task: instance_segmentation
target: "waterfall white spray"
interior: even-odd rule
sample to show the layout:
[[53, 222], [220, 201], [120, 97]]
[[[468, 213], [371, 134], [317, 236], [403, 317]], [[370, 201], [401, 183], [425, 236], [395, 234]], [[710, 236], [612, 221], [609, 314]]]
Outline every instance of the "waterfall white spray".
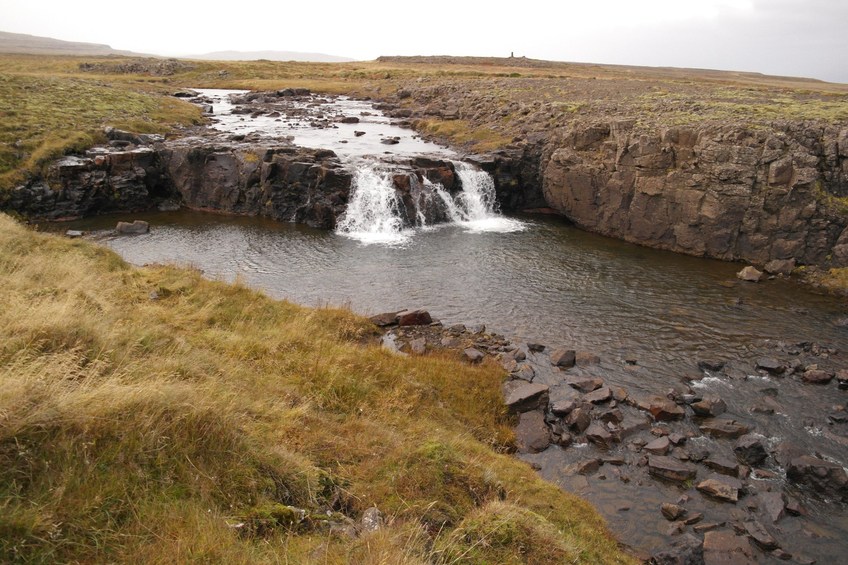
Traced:
[[[473, 232], [511, 232], [525, 229], [524, 223], [506, 218], [498, 214], [494, 182], [489, 174], [466, 163], [454, 161], [454, 168], [462, 187], [459, 193], [452, 195], [440, 184], [432, 182], [425, 178], [420, 184], [414, 178], [411, 205], [415, 205], [414, 216], [418, 227], [426, 227], [433, 202], [440, 204], [441, 211], [434, 215]], [[351, 188], [351, 198], [344, 216], [337, 225], [337, 232], [366, 243], [402, 243], [409, 239], [412, 230], [405, 229], [405, 210], [389, 172], [381, 171], [376, 164], [363, 161], [357, 164]]]
[[497, 205], [494, 182], [489, 174], [464, 162], [454, 162], [456, 173], [460, 180], [463, 190], [456, 196], [465, 221], [476, 221], [487, 220], [497, 216]]
[[408, 239], [409, 233], [405, 230], [401, 215], [402, 205], [388, 173], [379, 171], [375, 165], [362, 163], [357, 166], [352, 182], [351, 192], [352, 196], [345, 213], [337, 227], [337, 232], [365, 242], [399, 243]]

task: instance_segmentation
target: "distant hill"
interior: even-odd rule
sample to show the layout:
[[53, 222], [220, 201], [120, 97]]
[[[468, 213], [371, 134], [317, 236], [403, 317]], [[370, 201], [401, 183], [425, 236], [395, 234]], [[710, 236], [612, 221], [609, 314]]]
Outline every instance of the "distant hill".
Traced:
[[278, 51], [269, 50], [265, 51], [219, 51], [198, 55], [188, 55], [180, 57], [185, 59], [231, 61], [247, 61], [256, 60], [285, 61], [320, 62], [349, 62], [354, 61], [354, 59], [319, 53], [310, 53], [286, 51]]
[[107, 45], [90, 43], [65, 41], [51, 38], [6, 32], [0, 31], [0, 53], [9, 53], [53, 55], [101, 56], [108, 55], [125, 55], [134, 56], [140, 54], [128, 51], [116, 50]]

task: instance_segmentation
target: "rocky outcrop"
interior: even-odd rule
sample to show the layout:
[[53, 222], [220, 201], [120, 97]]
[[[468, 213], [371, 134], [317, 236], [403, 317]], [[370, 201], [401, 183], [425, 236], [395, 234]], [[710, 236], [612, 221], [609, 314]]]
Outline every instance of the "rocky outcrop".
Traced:
[[228, 142], [199, 143], [195, 140], [190, 139], [165, 145], [158, 151], [171, 188], [185, 206], [195, 209], [223, 211], [236, 214], [265, 216], [276, 220], [303, 223], [316, 227], [331, 228], [335, 226], [336, 218], [344, 211], [351, 186], [351, 174], [344, 169], [331, 151], [306, 149], [287, 145], [263, 145], [254, 143]]
[[140, 147], [132, 149], [113, 151], [91, 151], [86, 157], [67, 156], [50, 165], [44, 178], [36, 179], [11, 191], [2, 207], [28, 217], [58, 220], [119, 211], [135, 211], [149, 208], [169, 194], [169, 185], [163, 174], [162, 164], [156, 151], [149, 147]]
[[720, 126], [670, 127], [651, 135], [634, 133], [635, 121], [622, 120], [609, 123], [577, 124], [547, 143], [541, 164], [543, 192], [548, 205], [584, 229], [652, 247], [729, 260], [747, 260], [761, 265], [772, 260], [794, 260], [802, 264], [822, 264], [831, 259], [834, 265], [848, 265], [848, 216], [839, 209], [839, 199], [848, 193], [848, 131], [801, 123], [775, 124], [769, 129], [751, 129], [739, 124]]
[[[298, 147], [285, 140], [260, 141], [211, 136], [194, 137], [165, 141], [112, 131], [113, 146], [93, 148], [83, 156], [68, 156], [52, 164], [44, 178], [35, 179], [13, 190], [0, 208], [16, 212], [31, 219], [63, 220], [113, 212], [140, 211], [168, 203], [168, 207], [182, 206], [193, 209], [272, 218], [279, 221], [302, 223], [318, 228], [333, 229], [346, 209], [354, 180], [354, 170], [342, 163], [332, 151]], [[433, 194], [433, 182], [453, 195], [463, 188], [451, 161], [418, 157], [384, 163], [405, 213], [402, 219], [406, 225], [416, 225], [423, 218], [429, 224], [449, 221], [447, 210]]]

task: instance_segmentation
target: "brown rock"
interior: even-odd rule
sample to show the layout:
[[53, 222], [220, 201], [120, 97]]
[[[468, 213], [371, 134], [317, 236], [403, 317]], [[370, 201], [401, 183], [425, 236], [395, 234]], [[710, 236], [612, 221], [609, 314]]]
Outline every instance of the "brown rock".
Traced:
[[610, 431], [604, 426], [597, 423], [593, 423], [585, 430], [585, 435], [589, 441], [603, 448], [608, 448], [614, 443], [614, 438]]
[[482, 352], [474, 348], [468, 348], [463, 351], [463, 357], [468, 361], [475, 364], [481, 362], [485, 356]]
[[805, 383], [814, 384], [827, 384], [834, 378], [834, 374], [823, 370], [815, 369], [808, 370], [803, 373], [801, 378]]
[[576, 352], [573, 350], [563, 349], [559, 349], [552, 352], [550, 356], [551, 363], [555, 366], [563, 368], [570, 368], [574, 366], [576, 358]]
[[661, 397], [654, 397], [649, 401], [648, 410], [656, 421], [669, 421], [681, 419], [685, 416], [685, 410], [672, 401], [667, 398]]
[[408, 310], [397, 313], [397, 322], [399, 326], [408, 326], [429, 325], [433, 321], [429, 313], [424, 310], [419, 309], [415, 310]]
[[606, 402], [612, 398], [612, 393], [609, 387], [602, 387], [583, 396], [583, 401], [595, 404]]
[[519, 418], [519, 422], [515, 430], [517, 448], [520, 453], [536, 453], [545, 450], [550, 444], [550, 433], [544, 418], [544, 414], [540, 411], [532, 411], [520, 414]]
[[766, 551], [770, 551], [778, 548], [779, 544], [763, 525], [756, 521], [749, 521], [744, 523], [744, 528], [753, 542]]
[[664, 456], [650, 456], [648, 460], [649, 474], [672, 481], [683, 482], [694, 479], [696, 475], [696, 469], [691, 465], [683, 463], [675, 459]]
[[642, 450], [654, 455], [666, 455], [670, 448], [670, 442], [668, 437], [660, 437], [650, 442], [642, 448], [644, 449]]
[[378, 314], [369, 318], [374, 324], [380, 327], [384, 327], [393, 325], [397, 323], [398, 312], [396, 311], [394, 312], [389, 312]]
[[549, 386], [539, 383], [525, 383], [521, 381], [515, 381], [521, 383], [508, 390], [505, 401], [511, 412], [515, 413], [528, 411], [547, 406], [549, 397]]
[[699, 425], [701, 431], [714, 437], [723, 438], [737, 438], [749, 432], [750, 431], [748, 427], [732, 419], [724, 418], [712, 418], [705, 421]]
[[149, 226], [148, 222], [140, 220], [136, 220], [131, 223], [121, 221], [117, 223], [115, 230], [118, 234], [129, 235], [145, 234], [149, 232]]
[[807, 485], [821, 493], [839, 498], [844, 502], [848, 502], [848, 476], [841, 465], [807, 455], [792, 459], [787, 469], [787, 477], [794, 482]]
[[666, 503], [661, 504], [661, 512], [664, 517], [669, 521], [673, 521], [677, 520], [681, 518], [686, 514], [686, 510], [682, 507], [676, 504]]
[[735, 484], [732, 484], [728, 477], [719, 479], [708, 479], [703, 481], [696, 486], [697, 490], [716, 499], [731, 502], [737, 502], [739, 498], [739, 490]]
[[714, 417], [726, 412], [726, 403], [720, 398], [716, 396], [708, 396], [697, 402], [691, 404], [691, 407], [696, 415], [707, 417]]
[[580, 433], [584, 432], [591, 424], [591, 417], [588, 412], [588, 411], [583, 408], [577, 408], [570, 413], [565, 420], [567, 425], [568, 425]]
[[764, 274], [752, 266], [747, 266], [737, 273], [737, 278], [744, 281], [751, 282], [759, 282]]
[[740, 536], [728, 531], [710, 531], [705, 534], [703, 547], [704, 551], [704, 565], [752, 565], [756, 563], [753, 550], [747, 538]]

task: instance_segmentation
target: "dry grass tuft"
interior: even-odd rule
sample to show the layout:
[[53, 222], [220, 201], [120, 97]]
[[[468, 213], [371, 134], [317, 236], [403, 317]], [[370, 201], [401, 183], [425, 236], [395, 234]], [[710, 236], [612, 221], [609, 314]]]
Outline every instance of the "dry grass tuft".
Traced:
[[[246, 287], [206, 281], [197, 272], [168, 267], [130, 268], [114, 254], [92, 244], [33, 233], [0, 214], [0, 400], [0, 561], [13, 563], [102, 562], [350, 563], [389, 564], [516, 562], [531, 554], [536, 563], [561, 563], [563, 556], [589, 563], [631, 562], [617, 548], [597, 514], [587, 504], [539, 480], [525, 465], [501, 453], [511, 438], [500, 398], [501, 371], [494, 366], [472, 367], [439, 356], [413, 359], [393, 356], [373, 344], [374, 326], [349, 311], [305, 308], [272, 300]], [[379, 532], [352, 537], [327, 531], [328, 519], [358, 518], [372, 504], [386, 513], [387, 525]]]

